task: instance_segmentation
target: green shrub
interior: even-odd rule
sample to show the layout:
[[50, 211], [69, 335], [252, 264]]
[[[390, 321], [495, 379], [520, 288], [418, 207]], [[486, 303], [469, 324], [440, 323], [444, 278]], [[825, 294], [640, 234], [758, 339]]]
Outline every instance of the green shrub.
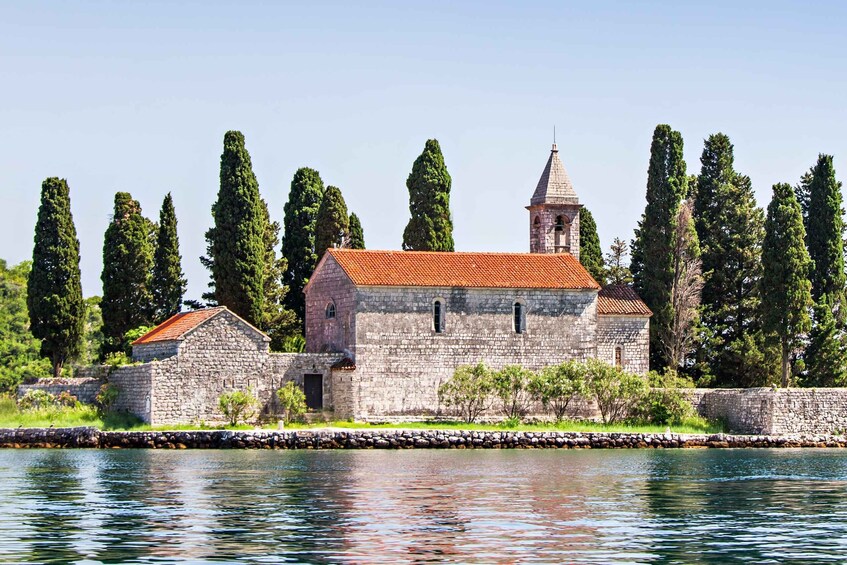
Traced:
[[288, 353], [301, 353], [305, 351], [306, 342], [304, 337], [299, 334], [294, 334], [283, 339], [282, 344], [282, 351]]
[[531, 404], [532, 398], [529, 388], [529, 384], [535, 373], [517, 365], [508, 365], [493, 374], [492, 380], [494, 392], [501, 402], [501, 409], [504, 416], [509, 419], [521, 419], [526, 416]]
[[529, 384], [530, 391], [536, 399], [540, 400], [545, 409], [551, 411], [557, 422], [562, 420], [571, 401], [576, 397], [585, 395], [587, 391], [586, 377], [588, 372], [586, 364], [574, 360], [570, 360], [555, 366], [545, 368], [533, 376]]
[[307, 408], [305, 395], [302, 389], [298, 386], [293, 381], [289, 381], [286, 385], [276, 391], [277, 396], [283, 410], [283, 419], [286, 424], [299, 420], [302, 415], [306, 412]]
[[105, 383], [100, 388], [95, 398], [96, 404], [101, 414], [104, 414], [110, 412], [119, 395], [119, 390], [117, 386], [111, 383]]
[[596, 400], [602, 418], [605, 423], [619, 422], [637, 413], [649, 391], [647, 382], [644, 377], [627, 372], [620, 368], [598, 360], [592, 359], [587, 362], [588, 376], [587, 382], [589, 394]]
[[18, 400], [18, 406], [23, 410], [28, 410], [48, 407], [55, 403], [56, 397], [52, 394], [46, 391], [38, 389], [30, 389]]
[[62, 406], [71, 407], [76, 406], [79, 402], [77, 397], [67, 390], [61, 392], [56, 398], [56, 403]]
[[662, 373], [652, 371], [647, 375], [651, 389], [644, 398], [641, 410], [642, 417], [651, 422], [662, 424], [681, 424], [696, 416], [694, 409], [683, 389], [694, 388], [693, 382], [689, 379], [680, 376], [674, 371], [669, 369]]
[[227, 419], [231, 426], [235, 426], [241, 421], [245, 421], [254, 415], [259, 404], [257, 399], [249, 387], [246, 392], [238, 390], [222, 394], [219, 398], [218, 404], [221, 411]]
[[122, 351], [118, 352], [114, 352], [107, 354], [103, 363], [111, 367], [117, 367], [134, 363], [132, 360], [125, 352]]
[[462, 366], [458, 367], [451, 378], [440, 386], [438, 390], [439, 401], [448, 407], [454, 407], [458, 412], [463, 422], [473, 423], [487, 409], [491, 392], [493, 388], [492, 373], [482, 362], [472, 366]]

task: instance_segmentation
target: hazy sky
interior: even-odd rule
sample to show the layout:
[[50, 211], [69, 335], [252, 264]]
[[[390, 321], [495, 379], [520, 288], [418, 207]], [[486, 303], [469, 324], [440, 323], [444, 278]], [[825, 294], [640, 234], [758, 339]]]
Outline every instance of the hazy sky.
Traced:
[[409, 211], [406, 178], [427, 137], [439, 139], [453, 180], [451, 200], [457, 250], [528, 251], [528, 203], [549, 154], [553, 125], [557, 127], [560, 154], [583, 203], [595, 214], [604, 249], [615, 235], [629, 239], [643, 208], [650, 139], [656, 123], [669, 123], [684, 135], [689, 172], [698, 172], [703, 138], [720, 130], [735, 143], [737, 169], [752, 177], [760, 205], [766, 205], [773, 182], [796, 182], [821, 152], [834, 153], [841, 178], [846, 171], [847, 3], [763, 2], [572, 2], [488, 2], [349, 2], [284, 5], [280, 2], [1, 2], [0, 14], [0, 257], [15, 263], [30, 256], [41, 181], [48, 176], [67, 177], [81, 246], [84, 293], [99, 294], [103, 235], [116, 191], [130, 191], [154, 220], [166, 192], [173, 192], [190, 297], [199, 297], [209, 277], [197, 259], [205, 250], [204, 233], [211, 223], [210, 208], [216, 196], [223, 135], [229, 128], [243, 131], [263, 196], [280, 222], [293, 173], [301, 165], [318, 169], [326, 183], [340, 186], [349, 208], [361, 217], [368, 248], [399, 249]]

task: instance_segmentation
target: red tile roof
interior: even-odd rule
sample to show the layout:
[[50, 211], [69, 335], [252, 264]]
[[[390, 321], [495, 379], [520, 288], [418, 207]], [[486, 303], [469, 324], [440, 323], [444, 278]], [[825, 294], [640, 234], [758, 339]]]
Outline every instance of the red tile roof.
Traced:
[[133, 342], [132, 345], [138, 345], [156, 342], [170, 341], [180, 339], [183, 335], [197, 327], [220, 312], [226, 309], [225, 307], [214, 307], [188, 312], [180, 313], [173, 316], [151, 330]]
[[631, 287], [627, 285], [608, 285], [599, 292], [598, 299], [598, 314], [603, 315], [619, 315], [652, 316], [652, 312]]
[[600, 289], [599, 285], [573, 256], [566, 254], [494, 253], [460, 252], [386, 251], [330, 249], [329, 254], [341, 267], [356, 285], [375, 286], [413, 286], [436, 287], [579, 289]]

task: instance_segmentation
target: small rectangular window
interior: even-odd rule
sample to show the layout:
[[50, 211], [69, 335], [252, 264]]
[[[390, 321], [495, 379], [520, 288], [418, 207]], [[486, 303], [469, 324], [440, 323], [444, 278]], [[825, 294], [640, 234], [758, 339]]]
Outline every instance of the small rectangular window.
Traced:
[[514, 303], [514, 331], [519, 334], [523, 333], [525, 328], [523, 310], [523, 305], [519, 302]]
[[442, 333], [443, 329], [442, 303], [437, 299], [433, 304], [433, 325], [435, 333]]
[[615, 366], [620, 368], [623, 365], [622, 360], [622, 347], [618, 345], [615, 349]]

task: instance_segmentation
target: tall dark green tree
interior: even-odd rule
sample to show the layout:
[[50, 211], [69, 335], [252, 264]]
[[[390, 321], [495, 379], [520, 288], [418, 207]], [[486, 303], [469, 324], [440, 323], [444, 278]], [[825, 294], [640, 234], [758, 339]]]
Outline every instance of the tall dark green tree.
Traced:
[[70, 207], [69, 187], [66, 180], [53, 177], [45, 180], [42, 185], [41, 200], [35, 230], [32, 268], [27, 279], [27, 306], [32, 334], [41, 341], [41, 355], [50, 359], [55, 377], [59, 377], [65, 363], [79, 353], [84, 330], [85, 306], [82, 295], [79, 261], [79, 245]]
[[334, 186], [327, 186], [318, 212], [315, 231], [316, 251], [320, 257], [328, 248], [343, 247], [347, 243], [349, 227], [349, 219], [345, 201], [340, 190]]
[[726, 134], [719, 133], [710, 136], [705, 142], [701, 158], [701, 170], [697, 182], [694, 217], [701, 250], [702, 271], [704, 278], [701, 306], [701, 323], [704, 336], [699, 352], [701, 372], [710, 378], [714, 385], [730, 387], [763, 386], [772, 380], [774, 364], [768, 363], [764, 335], [761, 329], [759, 282], [761, 275], [761, 243], [764, 237], [764, 212], [757, 206], [749, 177], [738, 174], [734, 169], [734, 148]]
[[220, 171], [220, 186], [217, 199], [212, 208], [214, 226], [206, 232], [207, 256], [202, 262], [211, 270], [211, 292], [206, 296], [218, 304], [225, 306], [254, 325], [260, 326], [263, 317], [266, 244], [266, 220], [263, 212], [258, 183], [252, 169], [252, 165], [243, 134], [237, 131], [228, 131], [225, 135]]
[[770, 338], [778, 343], [781, 356], [781, 379], [783, 387], [787, 387], [789, 383], [791, 357], [799, 345], [803, 334], [810, 330], [811, 324], [808, 311], [812, 304], [810, 274], [812, 263], [804, 243], [805, 237], [801, 209], [791, 185], [781, 183], [773, 186], [773, 197], [768, 207], [762, 253], [763, 275], [761, 280], [762, 306], [764, 327]]
[[841, 188], [841, 183], [836, 180], [832, 156], [821, 154], [811, 172], [812, 177], [809, 189], [808, 216], [806, 239], [809, 253], [813, 266], [810, 278], [812, 285], [812, 296], [817, 302], [823, 294], [827, 295], [829, 306], [838, 313], [838, 319], [843, 319], [844, 315], [843, 309], [845, 284], [844, 243], [843, 245], [844, 230]]
[[414, 163], [406, 184], [409, 191], [411, 217], [404, 231], [403, 238], [403, 250], [440, 251], [454, 251], [453, 229], [449, 203], [449, 199], [452, 180], [447, 170], [438, 140], [431, 139], [426, 142], [424, 150]]
[[643, 215], [638, 225], [632, 247], [632, 259], [631, 268], [636, 290], [654, 314], [650, 324], [651, 342], [651, 367], [657, 369], [665, 368], [669, 362], [660, 343], [660, 337], [672, 323], [674, 313], [671, 296], [674, 277], [674, 246], [679, 211], [682, 199], [687, 192], [686, 164], [683, 158], [683, 142], [681, 134], [667, 125], [663, 124], [656, 127], [653, 137], [647, 184], [647, 204]]
[[149, 233], [149, 220], [143, 217], [140, 205], [128, 192], [118, 192], [115, 196], [113, 217], [105, 233], [103, 252], [103, 268], [101, 276], [103, 288], [102, 309], [104, 341], [102, 347], [103, 356], [115, 352], [126, 351], [128, 345], [124, 339], [126, 333], [140, 326], [150, 325], [152, 318], [152, 296], [150, 284], [153, 259], [153, 251]]
[[824, 293], [819, 299], [814, 309], [814, 324], [809, 336], [809, 342], [804, 355], [806, 377], [803, 381], [804, 386], [840, 387], [847, 384], [847, 348], [845, 348], [844, 338], [840, 331], [827, 297]]
[[589, 209], [583, 206], [579, 213], [580, 262], [597, 282], [603, 284], [605, 277], [605, 273], [602, 250], [596, 224], [592, 214]]
[[285, 307], [284, 303], [288, 288], [284, 283], [284, 277], [287, 267], [287, 263], [284, 257], [277, 257], [276, 250], [279, 240], [280, 224], [271, 220], [266, 202], [262, 198], [261, 205], [264, 229], [264, 280], [263, 284], [264, 294], [263, 316], [259, 327], [268, 334], [271, 340], [270, 347], [272, 351], [282, 351], [286, 338], [297, 332], [297, 318], [293, 312]]
[[355, 213], [351, 213], [349, 219], [349, 231], [348, 248], [353, 249], [365, 249], [365, 244], [362, 225], [359, 218]]
[[305, 300], [302, 292], [315, 267], [318, 258], [315, 248], [315, 231], [317, 215], [324, 193], [324, 184], [318, 171], [304, 167], [297, 170], [292, 180], [288, 200], [284, 208], [282, 247], [282, 254], [287, 262], [287, 269], [284, 280], [289, 289], [285, 301], [286, 306], [293, 311], [302, 322], [305, 317]]
[[151, 285], [154, 308], [153, 322], [158, 324], [180, 311], [187, 283], [182, 270], [177, 229], [177, 221], [172, 196], [168, 192], [161, 207], [154, 255]]

